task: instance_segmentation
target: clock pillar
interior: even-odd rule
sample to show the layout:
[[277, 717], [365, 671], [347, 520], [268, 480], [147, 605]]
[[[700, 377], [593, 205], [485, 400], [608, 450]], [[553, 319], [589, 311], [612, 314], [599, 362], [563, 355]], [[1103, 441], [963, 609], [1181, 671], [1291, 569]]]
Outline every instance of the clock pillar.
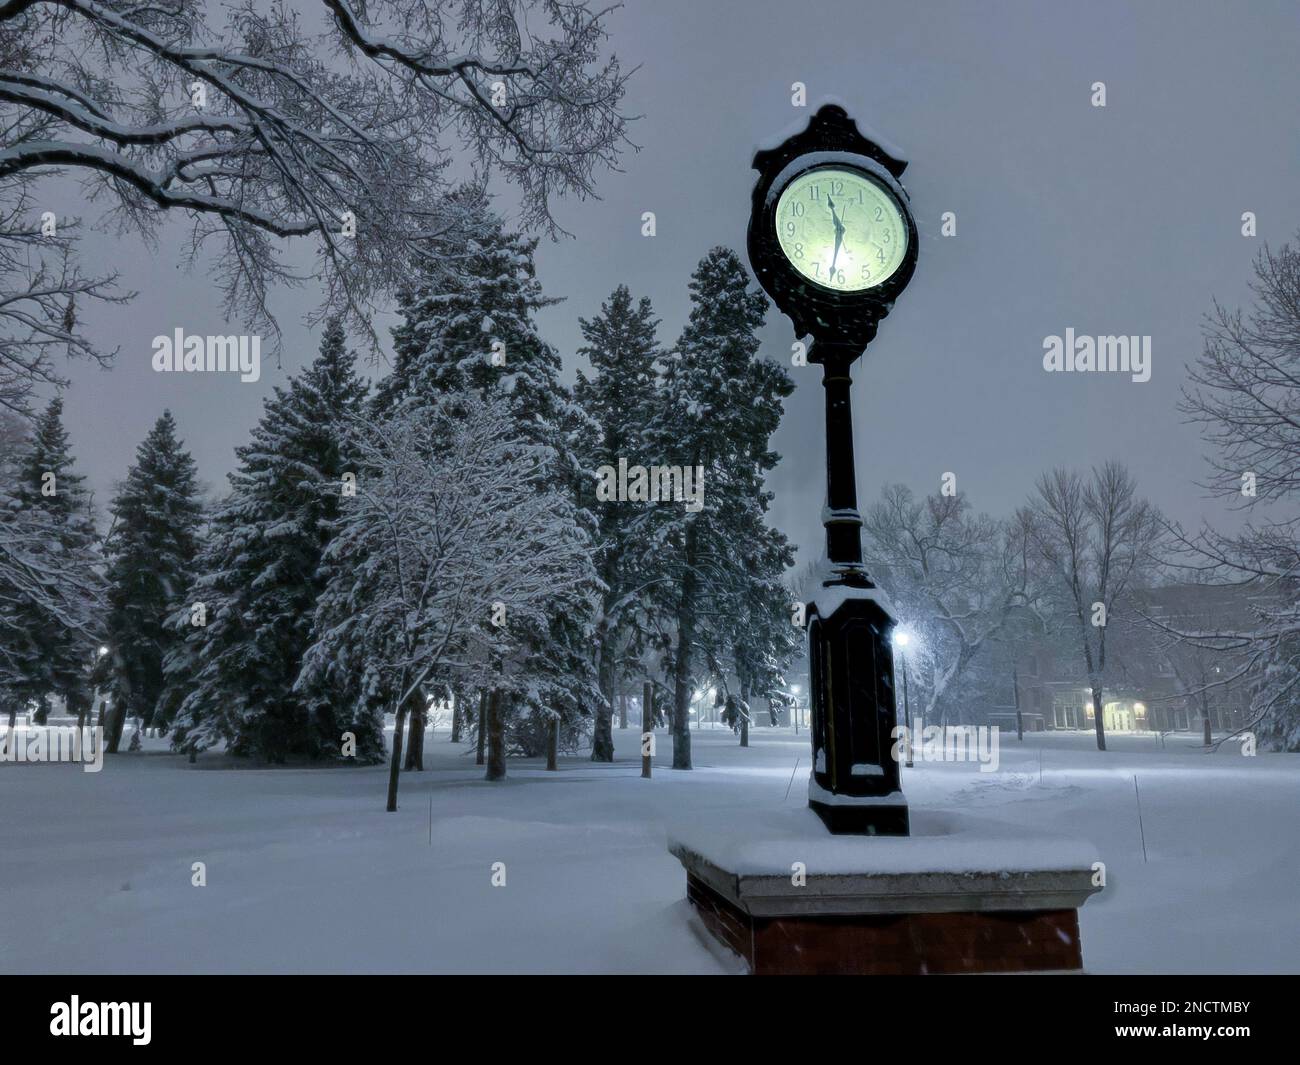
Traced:
[[851, 377], [852, 349], [840, 346], [815, 344], [810, 361], [822, 363], [825, 401], [827, 483], [826, 506], [823, 522], [826, 533], [827, 557], [833, 572], [846, 578], [858, 575], [864, 576], [860, 532], [862, 521], [857, 505], [851, 398]]
[[901, 792], [899, 765], [893, 754], [893, 731], [897, 723], [895, 688], [890, 632], [895, 621], [862, 562], [861, 518], [857, 505], [851, 394], [851, 365], [862, 352], [853, 345], [814, 342], [808, 361], [822, 363], [825, 398], [827, 487], [824, 514], [827, 562], [821, 590], [806, 607], [811, 697], [811, 733], [814, 761], [809, 787], [809, 805], [832, 833], [898, 835], [909, 834], [908, 808]]
[[[827, 558], [818, 588], [806, 608], [810, 674], [813, 766], [809, 782], [809, 804], [832, 833], [909, 835], [908, 809], [900, 788], [899, 763], [893, 756], [893, 731], [897, 724], [891, 632], [894, 622], [885, 594], [872, 583], [863, 561], [855, 476], [850, 370], [876, 335], [878, 325], [913, 276], [919, 239], [901, 180], [907, 161], [861, 133], [842, 106], [827, 103], [814, 114], [804, 130], [755, 155], [753, 166], [760, 174], [754, 188], [747, 244], [755, 276], [783, 313], [792, 319], [796, 335], [814, 338], [807, 361], [822, 365], [826, 432], [826, 503], [823, 513]], [[782, 195], [820, 170], [834, 171], [834, 180], [873, 188], [883, 198], [873, 217], [894, 212], [884, 231], [898, 241], [895, 262], [864, 285], [855, 277], [831, 278], [794, 261], [780, 241]], [[830, 231], [822, 227], [832, 265], [841, 251], [846, 231], [838, 213], [828, 203]], [[861, 248], [874, 231], [850, 235], [849, 248]], [[876, 249], [884, 263], [886, 237]]]

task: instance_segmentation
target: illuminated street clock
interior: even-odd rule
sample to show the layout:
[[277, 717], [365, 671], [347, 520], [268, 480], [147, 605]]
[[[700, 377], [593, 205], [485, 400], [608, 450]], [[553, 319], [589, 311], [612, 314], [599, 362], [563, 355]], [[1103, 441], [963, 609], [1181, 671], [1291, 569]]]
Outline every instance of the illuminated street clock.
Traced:
[[852, 369], [913, 274], [917, 259], [917, 231], [900, 178], [907, 163], [862, 134], [843, 108], [830, 103], [817, 110], [803, 130], [756, 154], [752, 163], [759, 175], [753, 192], [747, 246], [752, 270], [780, 310], [792, 320], [797, 337], [813, 337], [806, 361], [821, 364], [826, 432], [825, 558], [805, 609], [809, 658], [811, 755], [809, 805], [832, 833], [907, 835], [911, 828], [897, 761], [892, 755], [898, 712], [891, 636], [896, 622], [865, 565], [857, 500], [851, 391]]
[[838, 105], [826, 105], [816, 112], [806, 129], [774, 148], [758, 152], [753, 162], [760, 175], [754, 190], [748, 241], [749, 258], [759, 281], [780, 309], [793, 320], [797, 334], [822, 342], [821, 362], [830, 348], [842, 345], [862, 351], [912, 275], [917, 259], [917, 231], [899, 178], [908, 164], [860, 133], [852, 119]]

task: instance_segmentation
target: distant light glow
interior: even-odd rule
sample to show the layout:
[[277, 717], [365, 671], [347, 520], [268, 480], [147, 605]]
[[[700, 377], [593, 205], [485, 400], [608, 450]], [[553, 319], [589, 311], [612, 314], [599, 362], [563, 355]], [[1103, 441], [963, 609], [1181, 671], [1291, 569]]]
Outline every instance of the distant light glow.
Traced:
[[894, 645], [900, 648], [905, 648], [911, 643], [911, 637], [909, 631], [902, 629], [895, 630], [891, 638]]

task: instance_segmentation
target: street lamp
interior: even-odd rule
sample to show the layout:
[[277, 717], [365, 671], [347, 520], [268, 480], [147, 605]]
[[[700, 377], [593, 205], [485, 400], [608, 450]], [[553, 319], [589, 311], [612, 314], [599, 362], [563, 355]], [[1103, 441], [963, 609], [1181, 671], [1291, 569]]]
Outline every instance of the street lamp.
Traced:
[[761, 285], [793, 323], [796, 336], [814, 338], [806, 360], [823, 366], [827, 453], [827, 488], [823, 520], [828, 558], [815, 598], [806, 607], [810, 662], [813, 767], [808, 802], [832, 833], [908, 835], [908, 812], [901, 790], [898, 763], [889, 756], [897, 717], [890, 633], [894, 624], [885, 599], [870, 578], [863, 563], [855, 478], [849, 371], [914, 273], [918, 247], [917, 231], [900, 178], [908, 163], [862, 134], [843, 108], [829, 104], [819, 109], [803, 131], [753, 157], [759, 175], [753, 191], [747, 246], [752, 268]]

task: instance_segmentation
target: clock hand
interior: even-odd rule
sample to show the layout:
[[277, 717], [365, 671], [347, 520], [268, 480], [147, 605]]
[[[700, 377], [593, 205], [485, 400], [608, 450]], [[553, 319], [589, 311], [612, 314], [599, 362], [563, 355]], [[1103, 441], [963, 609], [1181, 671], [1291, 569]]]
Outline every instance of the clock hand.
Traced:
[[833, 273], [834, 272], [845, 229], [836, 214], [833, 202], [829, 194], [827, 196], [827, 202], [832, 214], [832, 217], [835, 229], [835, 238], [833, 255], [829, 270]]

